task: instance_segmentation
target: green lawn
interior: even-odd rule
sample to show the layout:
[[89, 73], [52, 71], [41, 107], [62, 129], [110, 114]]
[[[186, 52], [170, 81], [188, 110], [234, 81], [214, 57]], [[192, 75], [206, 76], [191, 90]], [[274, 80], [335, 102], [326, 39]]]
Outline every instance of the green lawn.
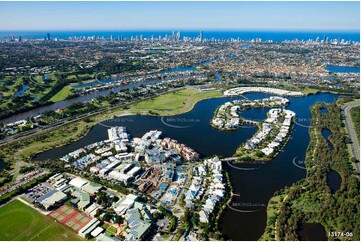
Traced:
[[40, 140], [34, 140], [25, 147], [19, 151], [20, 158], [24, 158], [33, 155], [38, 152], [57, 147], [57, 146], [66, 144], [72, 140], [74, 141], [80, 136], [88, 131], [91, 126], [83, 121], [78, 121], [54, 130], [47, 132], [45, 137], [44, 133], [44, 139], [39, 141]]
[[83, 240], [78, 235], [63, 225], [56, 222], [52, 219], [42, 214], [18, 200], [15, 200], [0, 208], [0, 240], [48, 240]]
[[68, 86], [66, 86], [64, 87], [49, 100], [55, 102], [56, 102], [64, 100], [71, 94], [70, 90], [72, 89]]
[[143, 101], [131, 106], [129, 110], [143, 112], [147, 111], [151, 111], [157, 114], [162, 115], [171, 115], [183, 113], [191, 110], [198, 101], [205, 99], [217, 97], [222, 97], [222, 92], [218, 90], [205, 91], [201, 91], [196, 89], [181, 89], [183, 90], [176, 91], [154, 98]]
[[117, 230], [115, 227], [111, 226], [110, 226], [106, 229], [106, 233], [110, 235], [112, 235], [116, 234]]
[[5, 78], [1, 80], [4, 81], [0, 83], [1, 91], [2, 95], [5, 97], [12, 97], [14, 96], [16, 92], [15, 87], [22, 84], [23, 82], [23, 78], [24, 77], [20, 76], [16, 79], [12, 81], [14, 82], [10, 85], [9, 85], [4, 82], [10, 79], [11, 78]]
[[311, 94], [315, 94], [319, 92], [319, 90], [311, 88], [306, 88], [299, 91], [303, 92], [302, 93], [306, 95]]

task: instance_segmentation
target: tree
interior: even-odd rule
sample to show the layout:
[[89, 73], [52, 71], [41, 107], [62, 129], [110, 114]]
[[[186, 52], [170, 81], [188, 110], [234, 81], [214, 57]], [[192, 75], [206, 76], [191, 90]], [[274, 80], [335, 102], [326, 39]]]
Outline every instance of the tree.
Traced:
[[109, 213], [107, 212], [102, 216], [102, 220], [105, 221], [110, 221], [110, 220], [112, 217], [113, 216]]
[[91, 240], [93, 237], [89, 234], [91, 233], [87, 233], [86, 235], [85, 233], [85, 237], [87, 240]]
[[123, 223], [123, 219], [119, 216], [115, 216], [114, 222], [117, 224], [122, 224]]
[[156, 221], [157, 220], [164, 218], [164, 215], [162, 213], [158, 212], [154, 212], [153, 217]]

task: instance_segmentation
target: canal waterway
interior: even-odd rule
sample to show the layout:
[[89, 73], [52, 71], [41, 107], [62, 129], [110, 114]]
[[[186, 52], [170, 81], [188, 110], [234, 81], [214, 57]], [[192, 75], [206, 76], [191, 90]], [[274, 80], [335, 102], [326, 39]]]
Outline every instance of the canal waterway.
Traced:
[[[94, 98], [108, 95], [111, 91], [116, 92], [126, 89], [132, 89], [141, 85], [150, 85], [158, 83], [164, 80], [160, 79], [155, 79], [157, 80], [153, 80], [136, 83], [127, 84], [119, 87], [114, 87], [110, 89], [93, 92], [73, 98], [60, 101], [56, 102], [52, 104], [41, 107], [36, 108], [26, 112], [20, 113], [4, 119], [0, 120], [1, 123], [9, 123], [25, 119], [28, 117], [33, 117], [50, 110], [55, 110], [59, 108], [64, 108], [72, 104], [79, 102], [83, 102], [92, 100]], [[168, 73], [177, 72], [184, 73], [196, 70], [195, 67], [204, 65], [220, 59], [222, 57], [218, 56], [211, 59], [194, 65], [189, 67], [183, 67], [179, 66], [171, 69], [165, 70], [159, 73]], [[85, 83], [72, 86], [72, 88], [78, 89], [80, 88], [89, 87], [93, 85], [111, 83], [119, 80], [115, 78], [108, 78]], [[21, 91], [16, 94], [17, 96], [22, 95], [26, 90], [28, 86], [24, 85]]]

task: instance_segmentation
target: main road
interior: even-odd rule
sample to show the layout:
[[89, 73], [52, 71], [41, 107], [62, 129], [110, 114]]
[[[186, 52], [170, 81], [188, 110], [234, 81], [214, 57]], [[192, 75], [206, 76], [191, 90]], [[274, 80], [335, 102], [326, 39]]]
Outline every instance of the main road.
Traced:
[[354, 163], [357, 174], [359, 179], [360, 169], [360, 163], [359, 165], [360, 155], [359, 140], [353, 123], [351, 119], [350, 110], [351, 108], [360, 106], [359, 102], [356, 103], [354, 103], [346, 105], [343, 109], [344, 109], [345, 117], [345, 121], [346, 131], [352, 142], [351, 145], [351, 150], [352, 156], [356, 158], [357, 161]]

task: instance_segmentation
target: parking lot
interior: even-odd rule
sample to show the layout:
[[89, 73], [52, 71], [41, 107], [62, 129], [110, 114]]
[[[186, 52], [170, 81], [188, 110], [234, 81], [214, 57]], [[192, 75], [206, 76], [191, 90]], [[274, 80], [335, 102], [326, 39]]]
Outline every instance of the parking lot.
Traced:
[[49, 192], [54, 189], [49, 183], [45, 182], [43, 183], [41, 183], [30, 189], [28, 193], [26, 193], [24, 197], [30, 202], [32, 203], [37, 200], [37, 199], [41, 197]]

